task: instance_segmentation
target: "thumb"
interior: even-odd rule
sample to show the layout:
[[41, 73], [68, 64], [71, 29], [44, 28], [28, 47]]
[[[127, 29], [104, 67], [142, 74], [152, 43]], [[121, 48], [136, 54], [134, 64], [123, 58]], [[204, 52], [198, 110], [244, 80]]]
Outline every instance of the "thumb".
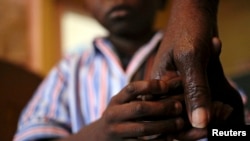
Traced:
[[[188, 116], [191, 123], [193, 127], [200, 128], [205, 128], [208, 123], [210, 119], [210, 110], [211, 98], [207, 75], [207, 61], [205, 60], [208, 60], [210, 56], [209, 55], [207, 56], [203, 54], [200, 54], [196, 55], [189, 55], [189, 60], [191, 57], [191, 61], [185, 62], [186, 58], [184, 61], [180, 61], [179, 63], [182, 63], [179, 68], [180, 74], [181, 74], [185, 77], [183, 77], [185, 93], [185, 101], [186, 103]], [[212, 44], [211, 53], [212, 56], [218, 56], [221, 52], [221, 42], [218, 37], [214, 37], [212, 40]], [[182, 64], [187, 63], [186, 66]], [[204, 56], [202, 57], [196, 57], [198, 56]]]
[[[184, 94], [186, 106], [188, 117], [193, 127], [200, 128], [202, 128], [206, 127], [210, 119], [210, 107], [211, 99], [209, 85], [208, 86], [207, 69], [208, 61], [210, 56], [210, 52], [207, 47], [206, 49], [205, 47], [198, 51], [196, 50], [191, 50], [187, 51], [187, 53], [181, 56], [178, 53], [176, 58], [178, 58], [176, 62], [177, 69], [182, 77], [183, 78]], [[198, 48], [194, 48], [192, 49], [196, 49]]]
[[[203, 57], [197, 58], [193, 61], [189, 62], [189, 67], [185, 69], [180, 69], [184, 72], [179, 72], [184, 75], [184, 80], [185, 96], [185, 100], [188, 112], [188, 115], [191, 123], [193, 127], [200, 128], [205, 128], [208, 123], [210, 119], [210, 111], [209, 109], [211, 100], [209, 84], [208, 85], [207, 70], [207, 64], [205, 60], [208, 60], [209, 54], [206, 59], [206, 57]], [[219, 56], [221, 52], [221, 42], [218, 37], [214, 37], [212, 40], [212, 49], [211, 47], [212, 56]], [[200, 61], [195, 61], [195, 60], [199, 60]]]
[[[185, 100], [187, 108], [188, 116], [191, 123], [193, 127], [200, 128], [204, 128], [208, 124], [210, 117], [210, 109], [209, 111], [210, 103], [210, 93], [209, 88], [207, 83], [207, 79], [205, 73], [202, 73], [202, 71], [198, 72], [199, 71], [192, 73], [192, 75], [186, 75], [186, 77], [184, 77]], [[197, 68], [197, 70], [201, 70], [203, 68]], [[186, 74], [190, 74], [191, 73], [186, 72]]]
[[193, 62], [192, 62], [187, 70], [183, 72], [180, 71], [180, 74], [183, 74], [184, 87], [185, 93], [185, 99], [188, 116], [191, 123], [193, 127], [200, 128], [204, 128], [208, 124], [210, 115], [210, 92], [208, 84], [206, 70], [201, 63], [201, 62], [193, 64]]

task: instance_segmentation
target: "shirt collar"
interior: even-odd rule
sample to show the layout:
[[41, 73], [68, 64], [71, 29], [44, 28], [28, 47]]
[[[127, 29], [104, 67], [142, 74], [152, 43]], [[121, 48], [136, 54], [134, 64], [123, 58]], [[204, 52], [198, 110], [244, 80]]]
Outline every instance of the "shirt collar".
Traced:
[[159, 43], [163, 36], [163, 32], [162, 31], [158, 31], [151, 39], [150, 41], [140, 47], [136, 52], [132, 58], [125, 72], [121, 66], [122, 66], [120, 60], [119, 60], [117, 55], [112, 48], [113, 48], [112, 45], [108, 39], [104, 38], [96, 38], [94, 42], [94, 46], [96, 52], [97, 51], [101, 53], [109, 60], [114, 64], [111, 65], [116, 65], [116, 66], [119, 70], [121, 72], [126, 75], [127, 75], [128, 79], [130, 80], [133, 75], [140, 66], [151, 52], [156, 48], [158, 43]]

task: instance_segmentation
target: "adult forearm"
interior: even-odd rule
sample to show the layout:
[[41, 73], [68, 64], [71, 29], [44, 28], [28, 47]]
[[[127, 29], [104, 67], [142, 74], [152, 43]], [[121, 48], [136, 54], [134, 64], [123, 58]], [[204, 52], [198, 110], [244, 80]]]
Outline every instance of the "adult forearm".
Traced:
[[160, 78], [166, 74], [174, 70], [179, 72], [183, 79], [183, 82], [185, 94], [185, 100], [190, 121], [194, 127], [202, 128], [206, 126], [209, 121], [209, 115], [210, 95], [206, 72], [207, 65], [212, 53], [212, 39], [214, 36], [218, 36], [217, 25], [217, 16], [218, 0], [173, 0], [171, 8], [170, 15], [163, 39], [160, 46], [155, 59], [152, 71], [152, 78]]
[[[196, 38], [204, 39], [204, 38], [216, 36], [218, 35], [217, 26], [217, 10], [218, 8], [219, 0], [173, 0], [171, 10], [170, 16], [166, 32], [167, 30], [172, 36], [174, 31], [175, 32], [180, 32], [180, 34], [185, 34], [195, 39]], [[177, 35], [179, 34], [174, 34]]]

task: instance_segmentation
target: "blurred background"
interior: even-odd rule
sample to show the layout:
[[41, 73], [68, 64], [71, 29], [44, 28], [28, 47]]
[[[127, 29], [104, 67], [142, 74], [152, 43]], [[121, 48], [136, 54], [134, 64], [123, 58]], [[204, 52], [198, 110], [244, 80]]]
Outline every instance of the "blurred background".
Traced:
[[[9, 60], [9, 61], [20, 64], [42, 75], [46, 75], [47, 73], [63, 54], [70, 52], [89, 43], [96, 34], [101, 35], [105, 35], [106, 33], [105, 29], [101, 28], [97, 22], [88, 16], [83, 7], [83, 0], [0, 0], [0, 58]], [[219, 12], [219, 26], [220, 36], [223, 42], [223, 50], [221, 58], [225, 69], [225, 72], [228, 76], [235, 77], [243, 74], [249, 72], [250, 68], [250, 35], [250, 0], [221, 0]], [[157, 20], [156, 25], [157, 28], [163, 26], [167, 22], [168, 12], [168, 4], [166, 10], [160, 13]]]
[[[101, 36], [107, 34], [106, 30], [104, 29], [93, 19], [85, 12], [82, 0], [0, 0], [0, 59], [6, 60], [12, 63], [17, 64], [43, 77], [47, 75], [52, 66], [56, 64], [61, 57], [66, 54], [79, 49], [88, 48], [91, 41], [94, 36]], [[250, 93], [250, 41], [250, 0], [221, 0], [220, 4], [218, 20], [220, 37], [223, 43], [223, 46], [221, 58], [226, 75], [234, 80], [246, 93]], [[160, 28], [166, 24], [168, 16], [169, 5], [166, 5], [166, 10], [159, 13], [157, 18], [155, 27]]]
[[[83, 0], [0, 0], [0, 58], [9, 60], [9, 61], [20, 64], [42, 75], [46, 75], [51, 68], [59, 59], [63, 55], [76, 49], [87, 47], [91, 40], [96, 35], [103, 35], [107, 34], [105, 29], [101, 28], [97, 22], [88, 16], [83, 7]], [[223, 49], [221, 58], [227, 75], [231, 77], [236, 77], [249, 72], [250, 68], [250, 0], [221, 0], [219, 11], [219, 28], [220, 36], [223, 42]], [[168, 4], [166, 10], [160, 13], [156, 23], [156, 27], [162, 27], [167, 22], [168, 14]]]

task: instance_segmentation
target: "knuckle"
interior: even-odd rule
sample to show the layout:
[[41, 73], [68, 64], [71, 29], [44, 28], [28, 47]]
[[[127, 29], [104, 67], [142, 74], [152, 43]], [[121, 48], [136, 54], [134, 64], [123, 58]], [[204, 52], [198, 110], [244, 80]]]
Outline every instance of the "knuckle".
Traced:
[[185, 44], [184, 46], [189, 46], [184, 48], [177, 48], [179, 49], [174, 52], [174, 57], [175, 55], [177, 59], [182, 62], [187, 62], [187, 60], [190, 60], [197, 61], [197, 59], [204, 58], [206, 58], [209, 53], [209, 47], [200, 47], [208, 44], [204, 42], [206, 41], [198, 40], [200, 41], [191, 41]]
[[192, 46], [192, 47], [189, 48], [184, 52], [183, 56], [186, 57], [192, 56], [197, 54], [198, 53], [197, 48], [196, 48]]
[[114, 112], [110, 110], [106, 111], [103, 113], [103, 119], [107, 122], [111, 122], [114, 116]]
[[160, 91], [159, 90], [161, 87], [161, 82], [162, 82], [164, 81], [160, 81], [158, 80], [154, 79], [150, 81], [151, 82], [147, 84], [147, 86], [150, 90], [152, 94], [153, 93], [156, 91]]
[[135, 133], [136, 133], [140, 135], [144, 135], [146, 132], [146, 127], [142, 125], [137, 127], [136, 127], [133, 129]]
[[114, 136], [115, 136], [117, 131], [115, 126], [111, 126], [107, 127], [105, 131], [107, 135]]
[[180, 102], [176, 100], [168, 100], [168, 102], [166, 102], [161, 106], [158, 107], [158, 108], [169, 116], [176, 115], [180, 114], [182, 111], [182, 106]]
[[[185, 48], [181, 48], [181, 50], [179, 50], [175, 52], [174, 52], [176, 57], [180, 60], [186, 60], [187, 58], [191, 58], [190, 57], [195, 55], [195, 52], [197, 52], [195, 48], [193, 46], [189, 45], [189, 47]], [[183, 53], [178, 53], [181, 51]]]
[[135, 105], [133, 109], [132, 110], [133, 113], [137, 114], [141, 114], [145, 113], [144, 102], [139, 102], [135, 103]]
[[133, 82], [131, 83], [130, 83], [126, 86], [125, 91], [130, 94], [136, 94], [137, 92], [137, 90], [134, 82]]

